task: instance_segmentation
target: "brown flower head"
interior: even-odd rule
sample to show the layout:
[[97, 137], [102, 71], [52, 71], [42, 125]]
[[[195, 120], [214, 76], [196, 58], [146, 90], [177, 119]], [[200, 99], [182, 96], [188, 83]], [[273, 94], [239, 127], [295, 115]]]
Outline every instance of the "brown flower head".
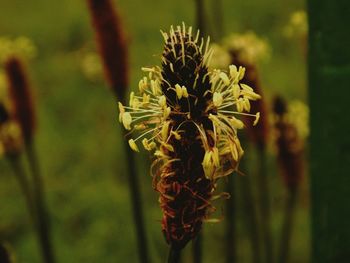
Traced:
[[17, 57], [10, 57], [5, 63], [5, 68], [7, 76], [9, 82], [10, 94], [11, 100], [14, 106], [14, 116], [20, 126], [23, 138], [26, 142], [30, 142], [32, 140], [36, 124], [32, 98], [32, 94], [30, 89], [28, 79], [22, 63]]
[[22, 136], [20, 128], [17, 122], [13, 119], [8, 110], [2, 102], [0, 100], [0, 158], [3, 154], [10, 155], [14, 155], [19, 153], [22, 147]]
[[162, 227], [167, 242], [175, 248], [181, 249], [200, 232], [203, 221], [208, 219], [209, 214], [215, 210], [211, 202], [213, 198], [217, 180], [237, 170], [239, 161], [243, 153], [237, 134], [237, 129], [243, 128], [243, 123], [234, 116], [243, 115], [255, 117], [256, 123], [260, 113], [253, 115], [243, 111], [249, 111], [250, 101], [261, 98], [247, 85], [240, 83], [244, 76], [245, 69], [231, 65], [228, 72], [217, 70], [209, 70], [208, 66], [212, 53], [209, 47], [209, 40], [199, 39], [199, 32], [192, 36], [192, 27], [186, 28], [184, 24], [175, 29], [171, 26], [170, 33], [162, 32], [165, 41], [161, 67], [142, 68], [149, 76], [145, 77], [139, 83], [140, 94], [130, 93], [130, 106], [124, 106], [119, 102], [120, 114], [119, 118], [126, 129], [142, 133], [135, 139], [130, 139], [129, 144], [133, 150], [138, 151], [137, 141], [141, 140], [145, 150], [154, 151], [155, 160], [152, 167], [154, 179], [154, 189], [160, 193], [159, 202], [163, 212]]
[[106, 77], [114, 93], [121, 99], [123, 99], [128, 85], [128, 70], [127, 45], [124, 33], [122, 29], [121, 21], [111, 1], [109, 0], [87, 0], [91, 16], [92, 21], [95, 31], [97, 43], [102, 60]]
[[275, 114], [276, 145], [277, 149], [278, 157], [277, 157], [280, 169], [282, 173], [284, 181], [289, 190], [291, 191], [295, 190], [298, 186], [302, 177], [303, 169], [303, 143], [299, 136], [296, 126], [292, 123], [288, 121], [286, 117], [287, 111], [287, 107], [286, 103], [283, 98], [278, 96], [274, 100], [274, 104], [273, 106]]
[[9, 116], [8, 112], [5, 107], [5, 104], [4, 106], [1, 102], [0, 105], [0, 125], [1, 125], [6, 122], [9, 118]]

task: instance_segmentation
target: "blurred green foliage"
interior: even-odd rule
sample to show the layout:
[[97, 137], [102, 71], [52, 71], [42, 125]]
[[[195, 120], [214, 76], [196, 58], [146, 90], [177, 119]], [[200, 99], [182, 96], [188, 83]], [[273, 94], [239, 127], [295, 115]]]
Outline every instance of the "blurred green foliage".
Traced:
[[[29, 37], [37, 47], [37, 56], [28, 66], [37, 103], [39, 124], [36, 138], [48, 195], [48, 202], [52, 217], [54, 240], [58, 262], [72, 263], [81, 262], [119, 262], [123, 259], [132, 262], [137, 262], [136, 246], [122, 151], [119, 124], [117, 120], [117, 103], [101, 78], [93, 81], [84, 76], [82, 69], [82, 52], [95, 50], [94, 38], [86, 6], [84, 1], [14, 0], [10, 1], [0, 0], [0, 36], [18, 37], [23, 36]], [[253, 0], [233, 1], [225, 0], [224, 5], [225, 34], [252, 30], [269, 40], [272, 52], [270, 61], [260, 65], [261, 76], [267, 99], [277, 92], [289, 98], [306, 100], [305, 58], [297, 40], [285, 38], [283, 32], [291, 13], [304, 8], [304, 1]], [[194, 1], [179, 0], [175, 1], [135, 1], [119, 0], [117, 4], [122, 15], [130, 46], [131, 89], [136, 89], [138, 81], [142, 76], [141, 66], [159, 64], [162, 47], [162, 38], [158, 29], [167, 30], [171, 24], [177, 24], [184, 21], [189, 25], [194, 22]], [[0, 160], [0, 237], [10, 243], [16, 253], [18, 262], [40, 262], [39, 252], [18, 186], [6, 160]], [[145, 215], [153, 262], [163, 262], [168, 250], [159, 227], [161, 216], [156, 193], [152, 191], [148, 154], [139, 154], [137, 158], [144, 200]], [[295, 233], [292, 241], [291, 262], [308, 262], [309, 238], [307, 186], [304, 182], [298, 208]], [[205, 228], [204, 253], [205, 262], [224, 262], [222, 250], [226, 247], [223, 242], [224, 224], [206, 224]], [[277, 175], [273, 155], [270, 159], [273, 195], [273, 236], [278, 237], [281, 222], [285, 191]], [[249, 241], [240, 222], [238, 228], [239, 235], [238, 254], [242, 262], [249, 262]], [[214, 1], [207, 1], [206, 12], [210, 32], [215, 32], [213, 25], [216, 16], [211, 12]], [[247, 166], [254, 168], [255, 156], [249, 153], [246, 157]], [[190, 250], [189, 245], [185, 252], [184, 262], [190, 262]], [[218, 203], [219, 212], [224, 203]]]

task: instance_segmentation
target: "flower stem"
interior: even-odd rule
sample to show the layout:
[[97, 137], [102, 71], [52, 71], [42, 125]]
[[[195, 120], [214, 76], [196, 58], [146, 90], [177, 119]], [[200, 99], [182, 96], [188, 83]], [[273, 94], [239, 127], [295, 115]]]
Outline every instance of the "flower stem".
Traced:
[[24, 196], [27, 208], [30, 215], [30, 219], [31, 219], [34, 224], [36, 220], [35, 215], [35, 209], [33, 205], [33, 199], [32, 194], [30, 189], [30, 185], [26, 176], [22, 165], [20, 161], [20, 156], [17, 154], [13, 155], [8, 155], [8, 159], [12, 168], [18, 182], [23, 195]]
[[33, 141], [26, 143], [25, 148], [30, 167], [32, 177], [33, 189], [33, 201], [35, 206], [36, 212], [36, 221], [38, 234], [44, 260], [45, 263], [55, 263], [56, 261], [54, 255], [52, 244], [50, 224], [49, 223], [49, 217], [46, 205], [45, 198], [45, 194], [44, 185], [39, 166], [38, 158], [36, 153], [35, 146]]
[[280, 244], [280, 248], [278, 260], [279, 263], [284, 263], [288, 262], [289, 251], [290, 247], [291, 236], [294, 223], [294, 216], [297, 197], [297, 189], [291, 189], [288, 193], [288, 198], [285, 205], [285, 216], [281, 235]]
[[192, 242], [193, 248], [193, 262], [196, 263], [202, 263], [202, 242], [203, 234], [200, 232], [197, 236]]
[[258, 171], [258, 187], [260, 204], [260, 208], [262, 233], [265, 246], [265, 254], [266, 262], [273, 263], [273, 247], [271, 234], [270, 223], [270, 217], [271, 213], [270, 208], [270, 203], [269, 205], [270, 199], [269, 184], [266, 172], [267, 168], [266, 167], [266, 155], [265, 148], [259, 145], [258, 150], [258, 160], [259, 164]]
[[[135, 162], [133, 153], [129, 146], [128, 142], [125, 140], [123, 140], [124, 150], [126, 154], [128, 170], [128, 177], [130, 197], [132, 206], [134, 221], [136, 229], [136, 233], [138, 245], [139, 257], [139, 261], [143, 263], [149, 263], [148, 245], [146, 236], [144, 223], [142, 206], [141, 204], [142, 202], [140, 194], [140, 189], [137, 175]], [[126, 136], [127, 132], [123, 128], [123, 136]]]
[[181, 250], [181, 249], [174, 248], [173, 246], [170, 246], [168, 258], [168, 263], [178, 263], [180, 262]]
[[[259, 234], [258, 225], [257, 215], [254, 204], [255, 204], [253, 195], [251, 177], [252, 176], [248, 175], [240, 178], [241, 183], [243, 205], [245, 213], [245, 222], [246, 228], [249, 234], [250, 238], [252, 261], [254, 263], [261, 263], [261, 255], [260, 238]], [[244, 163], [242, 160], [241, 167]]]
[[227, 191], [230, 195], [230, 197], [226, 202], [226, 242], [227, 247], [226, 248], [226, 262], [231, 263], [237, 262], [236, 261], [236, 255], [237, 251], [236, 240], [236, 205], [236, 191], [235, 186], [234, 175], [230, 175], [228, 178]]
[[1, 263], [13, 263], [13, 258], [10, 254], [7, 248], [1, 243], [0, 244], [0, 257]]
[[196, 12], [196, 25], [199, 30], [200, 30], [202, 35], [203, 35], [208, 32], [205, 30], [207, 30], [205, 22], [205, 18], [204, 1], [202, 0], [195, 0], [195, 2], [196, 8], [195, 6]]
[[214, 15], [214, 19], [212, 21], [214, 22], [215, 26], [214, 32], [217, 34], [213, 35], [216, 37], [215, 40], [219, 41], [223, 38], [224, 34], [224, 19], [223, 4], [223, 0], [212, 0], [211, 2], [212, 6], [212, 10], [213, 10], [212, 14]]

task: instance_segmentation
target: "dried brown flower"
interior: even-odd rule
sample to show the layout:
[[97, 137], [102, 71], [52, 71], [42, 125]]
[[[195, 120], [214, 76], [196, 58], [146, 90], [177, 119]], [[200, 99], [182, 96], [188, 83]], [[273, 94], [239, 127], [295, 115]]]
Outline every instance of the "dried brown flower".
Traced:
[[283, 178], [289, 190], [295, 190], [298, 186], [302, 177], [303, 169], [303, 143], [298, 134], [297, 129], [293, 123], [289, 122], [285, 117], [287, 110], [287, 106], [285, 101], [280, 97], [276, 97], [274, 100], [275, 121], [276, 139], [276, 143], [278, 155], [278, 160], [279, 166], [283, 175]]
[[123, 31], [120, 17], [110, 0], [87, 0], [96, 37], [97, 43], [102, 60], [106, 77], [114, 93], [121, 99], [123, 99], [128, 85], [128, 61], [126, 37]]
[[19, 58], [15, 57], [10, 57], [5, 63], [5, 68], [9, 84], [10, 97], [14, 106], [14, 117], [17, 121], [21, 129], [22, 134], [23, 138], [26, 142], [30, 142], [32, 140], [36, 125], [36, 121], [32, 97], [32, 93], [30, 89], [28, 78], [23, 65]]

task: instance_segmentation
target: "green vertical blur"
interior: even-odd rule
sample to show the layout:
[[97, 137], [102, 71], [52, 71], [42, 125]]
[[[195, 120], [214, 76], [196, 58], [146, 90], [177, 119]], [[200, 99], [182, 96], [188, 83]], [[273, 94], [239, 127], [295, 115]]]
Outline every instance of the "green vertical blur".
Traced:
[[350, 256], [350, 229], [349, 225], [350, 219], [350, 175], [349, 169], [350, 159], [350, 129], [348, 112], [350, 103], [349, 99], [350, 89], [350, 36], [349, 32], [350, 18], [350, 1], [346, 0], [331, 1], [327, 0], [308, 0], [309, 20], [309, 93], [311, 120], [310, 155], [312, 211], [312, 235], [313, 241], [312, 262], [349, 262]]

